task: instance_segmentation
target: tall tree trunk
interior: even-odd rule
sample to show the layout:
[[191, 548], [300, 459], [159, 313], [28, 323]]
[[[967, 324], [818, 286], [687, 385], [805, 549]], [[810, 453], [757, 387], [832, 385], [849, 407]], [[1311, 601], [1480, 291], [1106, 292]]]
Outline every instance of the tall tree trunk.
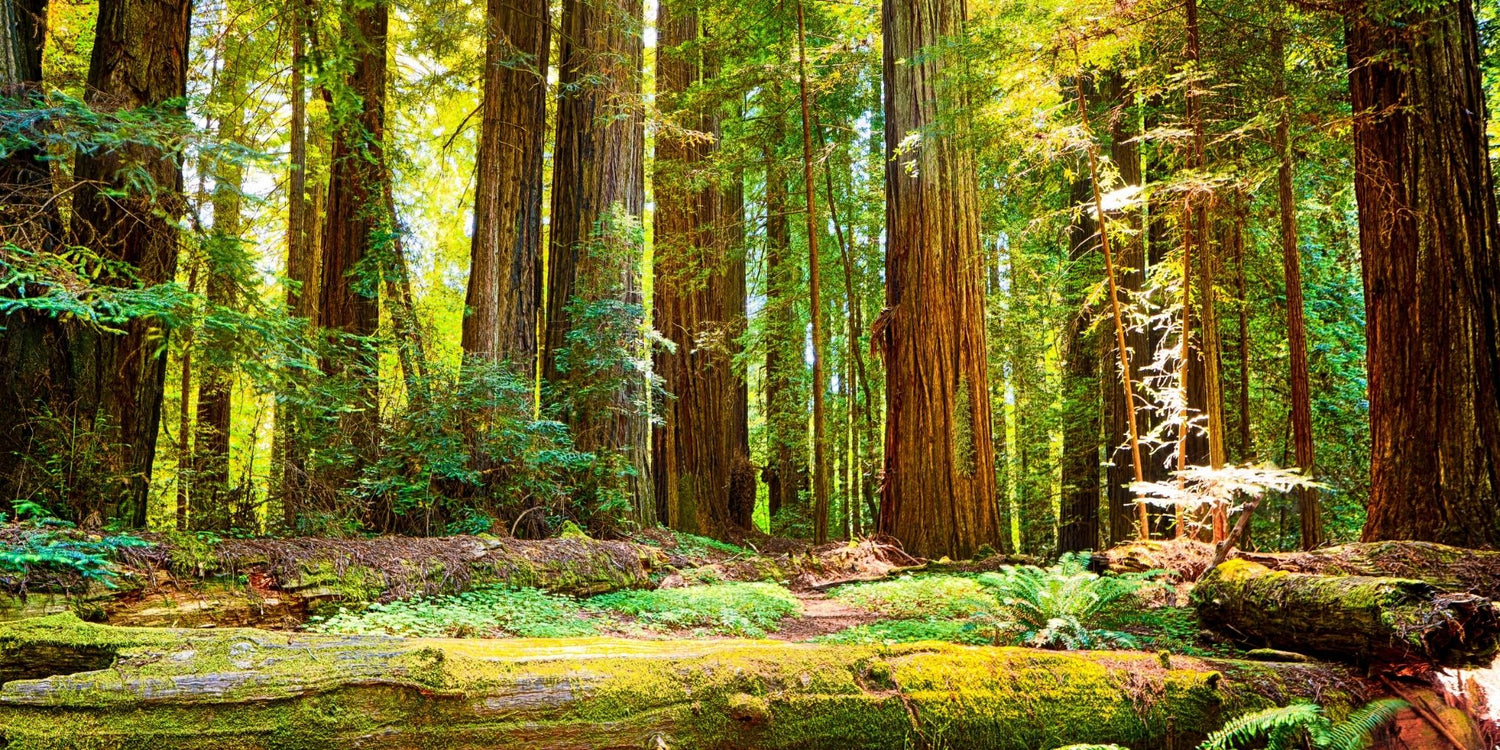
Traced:
[[[164, 394], [166, 359], [161, 341], [169, 332], [156, 320], [138, 317], [125, 325], [123, 335], [78, 329], [69, 332], [69, 370], [52, 374], [59, 386], [71, 396], [73, 423], [88, 429], [103, 426], [108, 466], [120, 480], [105, 499], [117, 501], [114, 511], [134, 527], [146, 525], [146, 504]], [[152, 146], [135, 144], [113, 150], [78, 154], [74, 174], [79, 186], [74, 196], [73, 240], [108, 258], [129, 264], [135, 271], [135, 280], [105, 276], [102, 283], [155, 285], [170, 281], [176, 273], [178, 250], [176, 219], [183, 211], [181, 166], [177, 155]], [[101, 0], [88, 79], [88, 101], [92, 106], [124, 109], [158, 105], [185, 96], [190, 1], [186, 0]], [[126, 166], [150, 179], [154, 186], [154, 196], [126, 187]], [[75, 499], [74, 507], [87, 522], [110, 510], [91, 499]]]
[[[797, 507], [801, 493], [808, 488], [808, 432], [805, 360], [805, 325], [799, 313], [800, 281], [797, 264], [790, 258], [790, 232], [787, 216], [789, 205], [785, 173], [773, 150], [766, 150], [766, 273], [767, 277], [765, 395], [766, 399], [768, 467], [766, 473], [770, 514], [773, 518], [784, 509]], [[776, 127], [769, 143], [781, 142], [781, 129]]]
[[818, 236], [822, 230], [817, 218], [812, 145], [812, 123], [809, 99], [804, 1], [797, 0], [799, 78], [804, 172], [806, 241], [808, 249], [810, 315], [812, 324], [812, 373], [814, 465], [813, 474], [815, 543], [821, 544], [827, 541], [829, 506], [829, 473], [827, 447], [825, 398], [827, 389], [827, 381], [824, 366], [827, 350], [821, 294]]
[[476, 168], [476, 186], [470, 272], [461, 344], [466, 355], [511, 363], [528, 381], [534, 378], [541, 291], [542, 208], [547, 76], [551, 22], [547, 0], [488, 0], [483, 99]]
[[716, 65], [699, 46], [706, 37], [695, 3], [672, 0], [660, 5], [657, 71], [658, 102], [676, 124], [695, 133], [664, 129], [656, 137], [655, 179], [653, 324], [676, 348], [656, 350], [653, 367], [670, 396], [660, 410], [662, 422], [653, 429], [653, 475], [662, 522], [681, 531], [719, 536], [732, 529], [749, 529], [754, 503], [753, 475], [749, 461], [748, 428], [748, 391], [735, 360], [745, 325], [745, 267], [739, 211], [740, 189], [709, 176], [719, 134], [719, 114], [707, 108], [691, 108], [684, 98], [690, 87], [716, 76]]
[[[1110, 541], [1114, 544], [1149, 535], [1150, 527], [1128, 486], [1136, 480], [1136, 435], [1150, 432], [1151, 411], [1137, 408], [1142, 375], [1152, 358], [1152, 342], [1143, 327], [1131, 325], [1107, 338], [1110, 367], [1102, 370], [1108, 419], [1106, 486]], [[1135, 138], [1138, 130], [1134, 107], [1130, 106], [1133, 95], [1122, 74], [1112, 71], [1105, 74], [1101, 89], [1102, 98], [1114, 107], [1109, 122], [1111, 160], [1116, 167], [1122, 187], [1142, 187], [1143, 181], [1141, 154]], [[1117, 289], [1115, 296], [1121, 306], [1132, 306], [1145, 287], [1147, 265], [1146, 242], [1141, 236], [1142, 212], [1134, 209], [1121, 218], [1135, 231], [1110, 235]], [[1160, 462], [1151, 459], [1141, 446], [1140, 477], [1152, 482], [1161, 474]], [[1119, 355], [1121, 332], [1129, 357]], [[1132, 398], [1127, 400], [1124, 384], [1128, 375]], [[1129, 424], [1133, 415], [1138, 420], [1134, 431]]]
[[[634, 228], [618, 226], [620, 220], [639, 222], [644, 210], [644, 137], [640, 95], [642, 0], [564, 0], [559, 63], [560, 85], [550, 225], [547, 327], [543, 363], [544, 378], [556, 389], [583, 390], [585, 373], [559, 370], [558, 354], [574, 325], [567, 311], [577, 292], [608, 287], [626, 305], [641, 306], [640, 252]], [[618, 382], [608, 408], [577, 409], [566, 416], [580, 450], [616, 453], [625, 463], [624, 491], [631, 499], [638, 522], [649, 524], [657, 520], [649, 462], [649, 418], [639, 406], [648, 398], [644, 377], [617, 369], [608, 375]], [[624, 342], [624, 346], [644, 348], [644, 341]]]
[[[1294, 184], [1294, 166], [1290, 140], [1291, 104], [1287, 97], [1285, 74], [1286, 57], [1285, 48], [1286, 21], [1284, 4], [1272, 32], [1272, 62], [1274, 69], [1274, 91], [1280, 110], [1274, 134], [1274, 147], [1278, 156], [1278, 210], [1286, 292], [1288, 346], [1290, 357], [1290, 388], [1293, 440], [1297, 465], [1306, 476], [1313, 472], [1314, 454], [1310, 402], [1310, 386]], [[1303, 549], [1313, 549], [1322, 541], [1317, 488], [1303, 487], [1296, 490], [1301, 521], [1301, 542]]]
[[[286, 304], [291, 316], [307, 320], [314, 328], [318, 325], [316, 312], [317, 290], [320, 279], [317, 262], [318, 245], [312, 241], [312, 229], [317, 219], [312, 213], [308, 196], [306, 53], [310, 9], [307, 0], [291, 0], [292, 54], [289, 88], [291, 103], [287, 200], [288, 204], [286, 274]], [[307, 494], [306, 467], [306, 450], [299, 435], [296, 408], [292, 399], [280, 399], [276, 407], [274, 458], [278, 459], [275, 470], [277, 495], [281, 503], [282, 523], [288, 530], [296, 527], [302, 501]]]
[[880, 526], [917, 555], [965, 558], [999, 539], [990, 405], [985, 395], [988, 381], [983, 264], [978, 231], [979, 217], [974, 157], [961, 134], [924, 137], [914, 151], [898, 151], [910, 133], [926, 132], [948, 114], [963, 111], [963, 95], [947, 57], [936, 46], [963, 30], [966, 6], [958, 0], [883, 0], [887, 209], [887, 309], [879, 332], [887, 369], [887, 432]]
[[1064, 412], [1062, 470], [1062, 494], [1059, 519], [1058, 550], [1063, 552], [1088, 550], [1097, 547], [1099, 534], [1100, 479], [1099, 441], [1102, 433], [1099, 346], [1090, 332], [1096, 312], [1086, 292], [1096, 274], [1096, 267], [1091, 261], [1097, 237], [1090, 182], [1086, 176], [1074, 179], [1070, 203], [1077, 214], [1068, 231], [1070, 265], [1067, 304], [1073, 310], [1064, 333], [1062, 357]]
[[[13, 500], [28, 497], [27, 453], [32, 447], [38, 426], [32, 420], [52, 402], [52, 374], [66, 372], [69, 366], [63, 326], [48, 316], [18, 312], [0, 316], [0, 411], [10, 416], [9, 428], [0, 432], [0, 512], [10, 512]], [[0, 160], [0, 249], [7, 243], [23, 248], [40, 249], [56, 243], [57, 227], [51, 211], [45, 208], [54, 190], [41, 148], [19, 148]], [[42, 57], [46, 35], [47, 0], [0, 0], [0, 109], [27, 106], [26, 99], [40, 87], [42, 76]]]
[[1371, 446], [1371, 499], [1362, 538], [1431, 540], [1466, 547], [1500, 546], [1500, 405], [1497, 392], [1500, 364], [1497, 330], [1500, 325], [1500, 236], [1487, 142], [1476, 23], [1470, 0], [1459, 0], [1415, 9], [1365, 5], [1345, 19], [1355, 143], [1355, 178], [1367, 319]]
[[[204, 354], [197, 400], [189, 513], [190, 528], [201, 530], [228, 531], [236, 520], [228, 495], [233, 372], [226, 359], [233, 345], [233, 334], [223, 330], [209, 330], [196, 340]], [[212, 196], [213, 223], [205, 266], [207, 301], [210, 307], [231, 308], [238, 303], [238, 286], [249, 267], [239, 239], [242, 231], [241, 205], [242, 169], [229, 158], [212, 164], [215, 184]], [[236, 143], [241, 136], [244, 116], [243, 89], [234, 55], [238, 52], [228, 43], [222, 51], [226, 58], [215, 85], [227, 96], [217, 133], [220, 144]]]

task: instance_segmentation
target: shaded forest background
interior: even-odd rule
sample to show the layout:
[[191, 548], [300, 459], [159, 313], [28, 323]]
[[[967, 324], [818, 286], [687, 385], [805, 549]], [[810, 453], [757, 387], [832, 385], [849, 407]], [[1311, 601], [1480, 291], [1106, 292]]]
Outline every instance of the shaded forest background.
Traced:
[[[1278, 550], [1358, 538], [1377, 482], [1393, 493], [1438, 470], [1420, 452], [1458, 444], [1466, 470], [1411, 496], [1450, 498], [1442, 512], [1394, 511], [1384, 533], [1480, 547], [1497, 543], [1494, 301], [1413, 303], [1370, 328], [1369, 278], [1392, 304], [1412, 303], [1401, 274], [1496, 279], [1492, 127], [1476, 112], [1500, 101], [1493, 3], [1348, 4], [976, 0], [910, 24], [872, 2], [629, 0], [382, 1], [1, 0], [0, 189], [4, 394], [0, 494], [9, 515], [228, 534], [553, 534], [570, 522], [606, 535], [653, 523], [724, 538], [756, 531], [824, 540], [893, 530], [918, 554], [971, 556], [983, 547], [1041, 555], [1106, 546], [1139, 534], [1134, 481], [1167, 482], [1187, 467], [1302, 466], [1321, 486], [1267, 494], [1241, 544]], [[1383, 107], [1417, 107], [1411, 153], [1480, 156], [1445, 172], [1465, 206], [1387, 205], [1385, 216], [1419, 215], [1418, 227], [1378, 227], [1356, 185], [1380, 178]], [[1159, 536], [1189, 522], [1222, 539], [1229, 514], [1153, 506], [1146, 523]], [[1482, 227], [1467, 254], [1427, 238], [1466, 219]], [[1372, 341], [1387, 351], [1376, 410], [1399, 421], [1372, 433]], [[1449, 86], [1474, 100], [1466, 116], [1411, 92]], [[1412, 48], [1459, 64], [1401, 67]], [[1417, 426], [1468, 424], [1462, 435]]]

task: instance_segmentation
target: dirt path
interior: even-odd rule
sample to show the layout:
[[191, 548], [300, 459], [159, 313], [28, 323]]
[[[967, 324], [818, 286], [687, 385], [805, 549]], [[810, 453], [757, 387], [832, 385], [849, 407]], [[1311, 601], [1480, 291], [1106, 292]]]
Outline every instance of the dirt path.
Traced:
[[796, 594], [802, 605], [802, 614], [798, 617], [781, 620], [780, 629], [767, 636], [772, 639], [788, 641], [804, 641], [878, 620], [879, 616], [865, 610], [853, 607], [831, 598], [821, 592], [804, 592]]

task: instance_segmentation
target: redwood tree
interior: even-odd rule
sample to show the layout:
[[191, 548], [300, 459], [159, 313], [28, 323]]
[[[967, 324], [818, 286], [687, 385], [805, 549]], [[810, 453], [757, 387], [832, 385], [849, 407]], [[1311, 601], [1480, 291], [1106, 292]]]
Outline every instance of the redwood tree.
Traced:
[[[114, 509], [96, 506], [89, 511], [116, 512], [134, 526], [143, 526], [164, 390], [166, 359], [161, 341], [168, 331], [158, 319], [134, 318], [119, 335], [90, 329], [69, 329], [66, 340], [54, 343], [68, 351], [68, 371], [51, 373], [75, 424], [99, 427], [119, 484], [108, 499], [119, 501]], [[75, 241], [110, 259], [127, 263], [134, 271], [134, 280], [106, 274], [103, 283], [154, 285], [170, 282], [176, 273], [179, 239], [175, 220], [183, 212], [181, 166], [177, 155], [157, 145], [137, 143], [110, 150], [79, 153], [73, 174], [79, 185], [74, 195], [72, 228]], [[101, 0], [88, 79], [87, 103], [99, 108], [155, 108], [185, 96], [190, 1], [186, 0]], [[152, 189], [126, 188], [143, 174]]]
[[[559, 91], [550, 229], [547, 317], [543, 373], [555, 394], [576, 399], [587, 390], [597, 392], [605, 379], [612, 391], [598, 403], [570, 409], [564, 415], [580, 450], [615, 454], [624, 460], [624, 487], [640, 523], [656, 520], [648, 461], [648, 421], [639, 404], [647, 398], [645, 380], [626, 366], [612, 366], [602, 373], [589, 368], [560, 369], [559, 351], [570, 345], [570, 333], [589, 339], [593, 334], [569, 314], [577, 292], [608, 289], [622, 305], [615, 312], [641, 306], [640, 252], [633, 228], [621, 224], [640, 221], [644, 210], [644, 135], [640, 96], [642, 0], [564, 0], [559, 51]], [[641, 341], [616, 342], [628, 348], [640, 347]], [[607, 342], [591, 341], [592, 345], [613, 346]]]
[[675, 118], [674, 126], [658, 133], [655, 151], [655, 177], [653, 325], [674, 345], [654, 352], [654, 368], [669, 396], [658, 410], [662, 420], [652, 433], [653, 473], [660, 520], [673, 528], [694, 533], [718, 535], [731, 528], [749, 528], [755, 491], [748, 446], [748, 393], [743, 375], [734, 362], [745, 326], [745, 268], [740, 217], [743, 196], [736, 182], [713, 172], [712, 158], [719, 134], [719, 119], [712, 102], [694, 103], [687, 97], [691, 86], [715, 75], [715, 64], [702, 46], [705, 36], [693, 0], [662, 3], [658, 23], [660, 44], [657, 65], [657, 91], [664, 110]]
[[479, 133], [470, 274], [461, 342], [465, 354], [497, 361], [509, 360], [530, 380], [533, 375], [537, 346], [536, 328], [541, 298], [541, 266], [543, 159], [545, 148], [546, 82], [551, 24], [546, 0], [489, 0], [481, 126]]
[[1500, 426], [1497, 286], [1500, 282], [1500, 232], [1487, 147], [1477, 28], [1470, 0], [1436, 3], [1366, 3], [1346, 18], [1346, 32], [1354, 122], [1356, 186], [1367, 319], [1370, 416], [1372, 429], [1371, 495], [1364, 539], [1419, 539], [1472, 547], [1500, 545]]
[[[937, 45], [962, 30], [967, 6], [960, 0], [883, 0], [883, 50], [886, 163], [887, 309], [877, 327], [887, 367], [887, 427], [880, 529], [901, 539], [911, 553], [928, 556], [971, 557], [981, 545], [999, 542], [996, 499], [985, 334], [983, 255], [980, 248], [975, 159], [953, 121], [962, 108], [963, 96], [952, 76], [951, 63]], [[913, 132], [924, 136], [908, 148], [901, 148]]]

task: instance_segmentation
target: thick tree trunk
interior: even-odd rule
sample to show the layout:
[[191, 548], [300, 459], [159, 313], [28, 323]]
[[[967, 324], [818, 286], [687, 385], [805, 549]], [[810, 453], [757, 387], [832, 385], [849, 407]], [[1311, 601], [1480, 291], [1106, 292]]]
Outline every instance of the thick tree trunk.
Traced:
[[696, 642], [431, 640], [291, 635], [249, 630], [149, 630], [87, 625], [65, 615], [0, 628], [0, 730], [14, 749], [71, 746], [178, 748], [213, 744], [245, 748], [366, 746], [468, 748], [523, 747], [887, 748], [929, 745], [1007, 750], [1107, 742], [1168, 750], [1193, 748], [1211, 729], [1244, 712], [1300, 698], [1345, 711], [1367, 692], [1364, 683], [1341, 668], [1314, 664], [1262, 664], [1149, 654], [1066, 652], [947, 645], [851, 646], [735, 641]]
[[1057, 549], [1062, 552], [1094, 549], [1099, 543], [1100, 475], [1099, 444], [1101, 435], [1100, 346], [1091, 332], [1097, 312], [1087, 299], [1087, 289], [1097, 275], [1097, 264], [1092, 261], [1098, 241], [1098, 230], [1094, 215], [1091, 184], [1086, 176], [1075, 179], [1072, 188], [1071, 203], [1077, 215], [1069, 229], [1070, 263], [1067, 303], [1072, 310], [1063, 339], [1063, 389], [1065, 422], [1063, 427], [1062, 486]]
[[[625, 305], [642, 306], [641, 253], [635, 227], [621, 226], [621, 222], [640, 222], [644, 208], [644, 137], [641, 100], [642, 0], [564, 0], [559, 62], [560, 84], [550, 223], [547, 327], [542, 372], [551, 386], [578, 394], [589, 385], [584, 378], [608, 377], [618, 382], [607, 404], [574, 410], [565, 417], [581, 450], [615, 453], [627, 467], [624, 490], [631, 499], [637, 522], [653, 524], [657, 516], [649, 460], [649, 423], [641, 404], [648, 400], [647, 385], [641, 374], [615, 368], [609, 373], [562, 372], [557, 358], [575, 324], [567, 312], [577, 293], [608, 288]], [[644, 355], [645, 341], [634, 339], [615, 343], [640, 350], [630, 356]]]
[[[808, 489], [808, 433], [805, 352], [805, 325], [799, 311], [800, 279], [798, 265], [790, 258], [790, 233], [787, 215], [789, 208], [785, 174], [773, 150], [766, 153], [766, 273], [767, 277], [765, 394], [767, 419], [768, 465], [766, 473], [771, 517], [785, 509], [797, 508], [802, 493]], [[777, 127], [774, 142], [779, 142], [782, 135]]]
[[551, 23], [546, 0], [488, 0], [484, 87], [476, 169], [476, 186], [470, 274], [461, 342], [465, 354], [510, 363], [529, 381], [534, 378], [541, 293], [543, 158], [546, 145], [546, 90]]
[[[923, 556], [969, 558], [981, 545], [998, 543], [993, 446], [985, 335], [984, 256], [979, 246], [977, 191], [974, 157], [962, 136], [933, 135], [927, 131], [948, 114], [962, 112], [962, 87], [939, 43], [961, 31], [966, 12], [964, 3], [953, 0], [883, 0], [885, 103], [887, 266], [887, 307], [877, 328], [887, 370], [887, 429], [880, 529], [900, 539], [908, 550]], [[913, 151], [900, 151], [911, 133], [927, 133]]]
[[692, 3], [664, 2], [657, 23], [661, 48], [657, 63], [657, 92], [664, 111], [686, 132], [663, 129], [656, 138], [655, 181], [653, 326], [675, 345], [675, 352], [662, 348], [654, 353], [654, 368], [669, 396], [653, 434], [653, 474], [661, 521], [676, 530], [716, 536], [750, 526], [755, 490], [748, 443], [748, 391], [735, 359], [745, 327], [745, 266], [740, 218], [741, 187], [708, 176], [720, 134], [717, 112], [689, 109], [684, 98], [690, 86], [714, 77], [717, 65], [699, 47], [706, 35]]
[[[320, 327], [334, 333], [367, 338], [376, 332], [379, 315], [380, 270], [377, 255], [383, 251], [381, 236], [390, 229], [383, 188], [386, 171], [383, 142], [387, 69], [388, 5], [382, 0], [370, 3], [347, 0], [343, 7], [343, 33], [352, 65], [347, 81], [333, 96], [332, 111], [349, 113], [333, 123], [326, 225], [322, 238], [320, 299], [317, 305]], [[323, 367], [331, 374], [352, 379], [359, 384], [349, 412], [340, 419], [339, 430], [353, 445], [356, 463], [373, 458], [375, 431], [379, 416], [378, 359], [366, 346], [352, 345], [338, 357], [328, 358]], [[312, 495], [331, 496], [338, 485], [348, 480], [353, 467], [346, 466], [319, 480], [328, 485]]]
[[[101, 430], [110, 469], [120, 479], [104, 498], [75, 498], [72, 509], [85, 521], [97, 521], [112, 513], [134, 526], [143, 526], [164, 390], [166, 359], [161, 341], [168, 333], [158, 321], [138, 317], [125, 325], [123, 335], [74, 328], [66, 333], [67, 369], [50, 374], [73, 423], [85, 430]], [[177, 155], [149, 146], [132, 144], [116, 150], [78, 154], [74, 172], [78, 187], [74, 197], [73, 240], [112, 260], [123, 261], [134, 269], [135, 279], [102, 277], [101, 283], [155, 285], [171, 281], [176, 272], [179, 240], [175, 220], [183, 211], [181, 166]], [[101, 0], [88, 79], [88, 102], [94, 106], [123, 109], [158, 105], [185, 96], [190, 3], [185, 0]], [[122, 198], [112, 191], [125, 188], [125, 167], [141, 171], [155, 185], [153, 196], [129, 189]]]
[[1195, 586], [1191, 596], [1201, 623], [1240, 642], [1370, 664], [1431, 664], [1445, 667], [1490, 666], [1500, 645], [1500, 612], [1489, 599], [1466, 593], [1441, 593], [1429, 583], [1401, 578], [1305, 574], [1276, 571], [1247, 560], [1230, 560], [1210, 570]]
[[[1290, 356], [1289, 374], [1293, 439], [1297, 465], [1306, 476], [1313, 471], [1314, 449], [1311, 418], [1309, 373], [1294, 184], [1294, 167], [1290, 136], [1291, 104], [1287, 99], [1285, 79], [1285, 8], [1272, 31], [1272, 62], [1275, 67], [1275, 93], [1281, 109], [1274, 134], [1274, 147], [1278, 157], [1278, 209], [1286, 291], [1288, 348]], [[1300, 519], [1302, 549], [1314, 549], [1322, 538], [1317, 488], [1303, 487], [1296, 490]]]
[[[306, 3], [297, 3], [290, 9], [292, 52], [289, 92], [291, 103], [287, 189], [288, 214], [286, 248], [286, 306], [291, 315], [317, 326], [316, 304], [320, 274], [317, 262], [319, 245], [311, 240], [317, 216], [312, 213], [308, 195], [306, 51], [310, 10]], [[273, 448], [273, 493], [280, 502], [283, 527], [289, 529], [296, 528], [302, 499], [307, 495], [306, 451], [299, 434], [297, 413], [292, 398], [278, 400], [275, 412], [275, 432]]]
[[1458, 0], [1407, 10], [1370, 2], [1347, 17], [1346, 30], [1354, 124], [1356, 180], [1367, 319], [1371, 446], [1371, 495], [1363, 539], [1418, 539], [1472, 547], [1500, 547], [1500, 403], [1497, 398], [1500, 358], [1496, 332], [1500, 324], [1500, 234], [1487, 143], [1475, 16], [1471, 0]]

